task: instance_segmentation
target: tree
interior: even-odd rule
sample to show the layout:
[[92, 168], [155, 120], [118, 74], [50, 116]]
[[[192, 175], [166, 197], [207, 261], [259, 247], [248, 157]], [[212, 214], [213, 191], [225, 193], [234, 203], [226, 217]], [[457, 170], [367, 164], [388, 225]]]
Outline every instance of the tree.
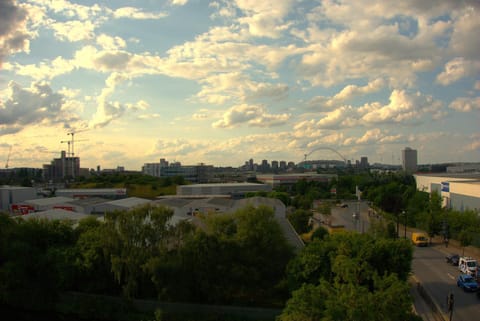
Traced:
[[298, 234], [301, 234], [309, 232], [311, 230], [311, 226], [309, 224], [312, 217], [312, 213], [313, 212], [302, 209], [298, 209], [293, 212], [288, 214], [287, 213], [287, 217], [290, 222], [295, 229]]
[[291, 297], [279, 318], [280, 321], [342, 320], [408, 320], [413, 318], [411, 310], [412, 299], [409, 293], [409, 285], [406, 280], [409, 271], [412, 257], [412, 250], [407, 240], [397, 241], [380, 238], [375, 239], [368, 234], [345, 233], [331, 236], [320, 241], [316, 240], [306, 246], [302, 252], [289, 263], [288, 272], [290, 284], [294, 290]]
[[153, 256], [161, 255], [167, 249], [170, 233], [170, 226], [167, 224], [173, 215], [173, 210], [164, 207], [148, 204], [128, 211], [117, 211], [106, 214], [107, 240], [107, 247], [110, 253], [111, 265], [112, 271], [118, 283], [122, 286], [123, 294], [128, 298], [132, 298], [142, 294], [146, 294], [151, 292], [153, 288], [151, 281], [144, 271], [149, 258]]
[[472, 243], [473, 239], [471, 232], [467, 230], [464, 230], [460, 232], [458, 236], [459, 238], [460, 243], [462, 247], [462, 255], [464, 255], [465, 247], [469, 246]]

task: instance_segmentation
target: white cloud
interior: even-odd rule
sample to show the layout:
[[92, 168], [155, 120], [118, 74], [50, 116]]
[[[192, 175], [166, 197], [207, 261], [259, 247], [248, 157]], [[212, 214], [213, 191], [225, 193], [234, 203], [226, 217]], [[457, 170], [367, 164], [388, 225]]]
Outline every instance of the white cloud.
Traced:
[[121, 49], [126, 47], [126, 42], [122, 38], [117, 36], [113, 37], [105, 34], [101, 34], [96, 37], [96, 42], [105, 50], [116, 50]]
[[182, 6], [188, 3], [188, 0], [170, 0], [171, 4], [173, 5]]
[[116, 9], [113, 13], [114, 17], [117, 18], [141, 19], [160, 19], [165, 17], [169, 15], [168, 14], [164, 12], [145, 12], [138, 8], [132, 7], [123, 7]]
[[449, 106], [452, 109], [462, 112], [480, 111], [480, 96], [478, 97], [469, 98], [467, 97], [460, 97], [451, 102]]
[[75, 65], [71, 63], [71, 61], [66, 60], [62, 57], [59, 56], [52, 60], [48, 63], [43, 61], [36, 65], [31, 64], [27, 65], [21, 65], [17, 63], [6, 63], [4, 67], [6, 71], [7, 70], [14, 71], [17, 75], [28, 76], [32, 78], [37, 81], [44, 80], [50, 80], [60, 75], [68, 73], [75, 69]]
[[308, 106], [313, 107], [336, 107], [340, 104], [354, 99], [361, 96], [380, 91], [385, 85], [385, 83], [383, 79], [378, 78], [370, 82], [366, 86], [350, 85], [345, 86], [342, 90], [330, 98], [321, 96], [313, 97], [307, 104]]
[[211, 124], [215, 128], [230, 128], [238, 126], [242, 124], [247, 124], [252, 127], [270, 127], [284, 124], [291, 116], [288, 114], [269, 114], [263, 106], [242, 104], [243, 105], [234, 106], [224, 113], [223, 118]]
[[124, 115], [124, 114], [128, 108], [126, 105], [121, 103], [117, 101], [108, 101], [109, 97], [114, 93], [117, 86], [129, 78], [126, 75], [114, 72], [105, 80], [106, 87], [103, 88], [101, 94], [97, 98], [97, 109], [90, 122], [89, 127], [96, 128], [104, 127], [114, 120], [119, 118]]
[[61, 22], [57, 22], [50, 24], [51, 28], [55, 31], [55, 35], [58, 39], [63, 40], [67, 40], [73, 42], [92, 39], [94, 38], [94, 32], [96, 25], [90, 21], [71, 20], [73, 21]]
[[450, 46], [454, 53], [467, 59], [479, 60], [480, 44], [480, 40], [478, 36], [478, 30], [480, 30], [480, 19], [478, 19], [480, 12], [480, 5], [477, 0], [476, 5], [466, 6], [460, 10], [453, 13], [454, 21], [453, 31], [451, 37]]
[[253, 36], [274, 38], [278, 38], [281, 34], [281, 33], [289, 28], [289, 23], [284, 23], [284, 18], [289, 12], [293, 3], [293, 0], [285, 0], [281, 1], [271, 0], [264, 0], [260, 1], [250, 0], [236, 0], [235, 2], [238, 8], [243, 12], [244, 16], [238, 19], [239, 23], [248, 25], [248, 29]]
[[438, 75], [436, 79], [437, 82], [445, 86], [457, 81], [465, 77], [476, 75], [480, 72], [480, 61], [472, 61], [466, 60], [462, 57], [458, 57], [448, 62], [445, 66], [445, 70]]
[[388, 105], [382, 106], [378, 103], [367, 104], [360, 108], [358, 112], [363, 113], [361, 120], [367, 123], [373, 124], [386, 123], [412, 123], [421, 121], [421, 117], [427, 114], [434, 114], [444, 105], [439, 101], [435, 100], [430, 96], [425, 96], [419, 93], [416, 93], [412, 95], [407, 94], [404, 90], [393, 90], [390, 96], [390, 101]]

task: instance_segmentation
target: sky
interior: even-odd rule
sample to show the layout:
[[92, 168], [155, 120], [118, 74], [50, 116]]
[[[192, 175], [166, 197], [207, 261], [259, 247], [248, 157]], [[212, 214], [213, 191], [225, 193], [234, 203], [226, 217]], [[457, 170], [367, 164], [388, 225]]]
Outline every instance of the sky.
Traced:
[[345, 1], [285, 0], [118, 0], [112, 1], [90, 0], [0, 0], [0, 166], [19, 167], [42, 167], [63, 151], [80, 157], [83, 168], [114, 168], [122, 166], [130, 170], [140, 170], [144, 163], [158, 163], [160, 158], [188, 165], [203, 163], [216, 166], [240, 166], [252, 157], [258, 164], [262, 159], [297, 162], [318, 159], [357, 160], [366, 155], [370, 163], [401, 164], [401, 150], [407, 147], [418, 150], [418, 163], [480, 162], [480, 0], [421, 0]]

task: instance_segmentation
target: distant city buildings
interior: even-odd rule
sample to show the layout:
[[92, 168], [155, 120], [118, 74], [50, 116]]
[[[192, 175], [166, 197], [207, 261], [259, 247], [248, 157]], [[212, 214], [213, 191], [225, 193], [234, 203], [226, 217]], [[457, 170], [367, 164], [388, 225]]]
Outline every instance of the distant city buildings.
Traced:
[[406, 147], [402, 152], [402, 169], [406, 172], [416, 172], [417, 170], [417, 150], [411, 149], [410, 147]]
[[213, 172], [213, 166], [204, 164], [183, 166], [180, 162], [176, 162], [170, 163], [163, 158], [157, 163], [145, 163], [142, 168], [142, 174], [149, 175], [157, 177], [169, 177], [182, 176], [186, 180], [191, 182], [200, 183], [206, 183], [210, 181], [210, 178]]
[[80, 176], [80, 157], [75, 157], [67, 156], [66, 152], [62, 150], [60, 158], [55, 158], [48, 164], [43, 165], [43, 175], [45, 180], [48, 181], [58, 182], [67, 178], [74, 178]]

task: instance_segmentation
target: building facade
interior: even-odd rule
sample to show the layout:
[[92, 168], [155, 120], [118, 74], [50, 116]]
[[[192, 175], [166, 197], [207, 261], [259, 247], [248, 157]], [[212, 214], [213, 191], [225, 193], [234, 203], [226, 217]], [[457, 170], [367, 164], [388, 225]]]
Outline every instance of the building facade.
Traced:
[[43, 165], [43, 173], [45, 181], [51, 181], [56, 182], [61, 181], [67, 178], [74, 178], [80, 175], [80, 157], [71, 157], [67, 156], [65, 151], [62, 151], [60, 158], [56, 158], [51, 161], [51, 164], [47, 164]]
[[416, 172], [417, 170], [417, 161], [418, 163], [417, 154], [417, 150], [411, 149], [410, 147], [406, 147], [402, 152], [402, 169], [407, 172]]
[[429, 193], [438, 193], [442, 198], [442, 205], [447, 208], [456, 210], [458, 211], [473, 210], [480, 213], [480, 175], [443, 174], [439, 175], [428, 174], [422, 175], [418, 174], [414, 175], [416, 182], [417, 190], [423, 191]]

